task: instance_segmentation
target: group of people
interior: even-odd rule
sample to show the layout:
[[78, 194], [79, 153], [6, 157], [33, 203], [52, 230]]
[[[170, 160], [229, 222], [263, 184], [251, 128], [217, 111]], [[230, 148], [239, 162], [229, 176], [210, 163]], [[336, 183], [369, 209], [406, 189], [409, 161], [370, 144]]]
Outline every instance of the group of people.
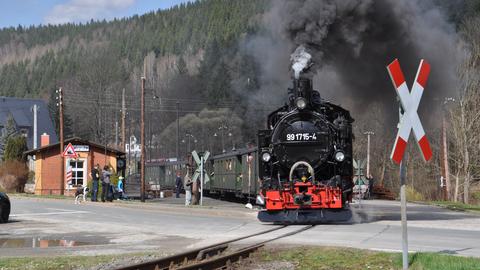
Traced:
[[180, 194], [182, 189], [186, 190], [185, 191], [185, 205], [187, 206], [192, 204], [192, 200], [193, 182], [192, 178], [190, 176], [191, 170], [189, 166], [187, 166], [187, 170], [184, 181], [182, 180], [181, 173], [180, 171], [177, 171], [175, 185], [176, 194], [176, 198], [180, 198]]
[[[100, 181], [102, 187], [101, 198], [101, 202], [105, 202], [106, 200], [111, 201], [113, 200], [113, 187], [111, 184], [111, 179], [112, 173], [109, 167], [105, 165], [100, 173], [100, 168], [99, 164], [95, 164], [97, 165], [92, 169], [91, 173], [92, 181], [92, 193], [91, 202], [97, 202], [98, 193]], [[124, 187], [123, 178], [124, 177], [120, 176], [118, 182], [117, 187], [119, 194], [119, 198], [124, 198]]]

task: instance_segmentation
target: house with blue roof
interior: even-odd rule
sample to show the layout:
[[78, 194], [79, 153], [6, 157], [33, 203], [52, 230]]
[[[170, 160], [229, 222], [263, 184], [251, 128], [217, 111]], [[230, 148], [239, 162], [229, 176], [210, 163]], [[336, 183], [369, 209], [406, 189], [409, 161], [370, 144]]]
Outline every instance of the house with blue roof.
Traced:
[[18, 132], [26, 137], [28, 149], [33, 149], [34, 127], [34, 114], [33, 109], [34, 105], [37, 105], [37, 143], [38, 141], [37, 147], [40, 147], [40, 140], [41, 134], [47, 133], [50, 137], [50, 143], [57, 143], [58, 140], [52, 120], [49, 114], [47, 103], [43, 100], [39, 99], [26, 99], [7, 97], [0, 97], [0, 135], [5, 126], [9, 115], [13, 116]]

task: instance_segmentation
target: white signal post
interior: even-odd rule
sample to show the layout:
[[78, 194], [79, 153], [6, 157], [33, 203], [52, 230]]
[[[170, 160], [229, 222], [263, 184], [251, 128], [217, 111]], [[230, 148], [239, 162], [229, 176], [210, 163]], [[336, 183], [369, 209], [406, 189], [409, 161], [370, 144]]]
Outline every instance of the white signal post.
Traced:
[[209, 182], [209, 177], [205, 170], [205, 163], [208, 159], [210, 154], [211, 153], [207, 151], [200, 156], [199, 155], [195, 150], [192, 152], [192, 156], [197, 165], [197, 168], [192, 178], [192, 181], [195, 182], [200, 176], [200, 205], [203, 205], [203, 188], [205, 184], [205, 183]]
[[432, 151], [419, 117], [417, 111], [421, 98], [427, 82], [430, 71], [430, 66], [426, 60], [421, 60], [412, 88], [411, 93], [406, 83], [404, 75], [400, 67], [398, 59], [396, 59], [386, 67], [400, 101], [400, 105], [404, 112], [400, 115], [399, 124], [399, 128], [391, 156], [391, 160], [400, 165], [400, 180], [401, 186], [400, 190], [401, 204], [402, 243], [402, 253], [403, 269], [408, 269], [408, 245], [407, 222], [405, 185], [406, 187], [406, 169], [405, 162], [402, 161], [405, 155], [405, 152], [411, 130], [413, 130], [417, 143], [425, 161], [431, 160], [432, 155]]

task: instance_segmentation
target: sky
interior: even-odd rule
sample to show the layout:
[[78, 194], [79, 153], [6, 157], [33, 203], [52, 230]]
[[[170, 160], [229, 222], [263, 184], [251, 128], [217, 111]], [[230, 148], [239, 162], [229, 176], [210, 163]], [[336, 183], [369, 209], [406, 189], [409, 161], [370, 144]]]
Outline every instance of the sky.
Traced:
[[0, 28], [20, 25], [25, 26], [44, 24], [59, 24], [71, 22], [79, 23], [89, 21], [92, 19], [97, 20], [118, 18], [131, 16], [136, 14], [140, 15], [154, 10], [167, 8], [183, 2], [193, 1], [191, 0], [0, 0]]

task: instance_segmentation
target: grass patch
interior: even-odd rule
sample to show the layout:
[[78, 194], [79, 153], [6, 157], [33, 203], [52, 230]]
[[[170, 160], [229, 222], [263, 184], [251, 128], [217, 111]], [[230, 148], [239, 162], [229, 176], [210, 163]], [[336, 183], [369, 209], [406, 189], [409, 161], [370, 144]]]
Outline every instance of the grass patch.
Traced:
[[[400, 253], [391, 253], [345, 248], [315, 247], [298, 247], [298, 248], [286, 250], [264, 250], [259, 254], [261, 262], [268, 263], [272, 263], [282, 261], [287, 261], [295, 264], [295, 269], [310, 270], [325, 270], [329, 269], [348, 270], [379, 269], [402, 269], [402, 257]], [[409, 255], [410, 265], [409, 269], [414, 270], [449, 270], [453, 269], [458, 270], [462, 270], [479, 269], [480, 263], [480, 259], [474, 258], [469, 258], [433, 253], [417, 253]]]
[[104, 255], [94, 256], [84, 256], [42, 257], [5, 258], [0, 258], [0, 269], [5, 270], [28, 270], [32, 269], [39, 270], [70, 270], [79, 268], [83, 269], [105, 264], [114, 263], [121, 259], [122, 261], [142, 257], [152, 257], [153, 260], [154, 253], [136, 253], [134, 254]]
[[[414, 270], [430, 270], [428, 269], [437, 270], [471, 270], [480, 269], [480, 259], [476, 258], [471, 258], [448, 255], [444, 254], [432, 253], [418, 253], [414, 254], [410, 254], [409, 257], [410, 265], [411, 265], [409, 269]], [[398, 259], [396, 262], [397, 267], [401, 270], [401, 254], [398, 254]]]
[[465, 211], [476, 211], [480, 212], [480, 205], [465, 204], [463, 203], [458, 202], [442, 201], [434, 201], [433, 204], [447, 208], [447, 209]]

